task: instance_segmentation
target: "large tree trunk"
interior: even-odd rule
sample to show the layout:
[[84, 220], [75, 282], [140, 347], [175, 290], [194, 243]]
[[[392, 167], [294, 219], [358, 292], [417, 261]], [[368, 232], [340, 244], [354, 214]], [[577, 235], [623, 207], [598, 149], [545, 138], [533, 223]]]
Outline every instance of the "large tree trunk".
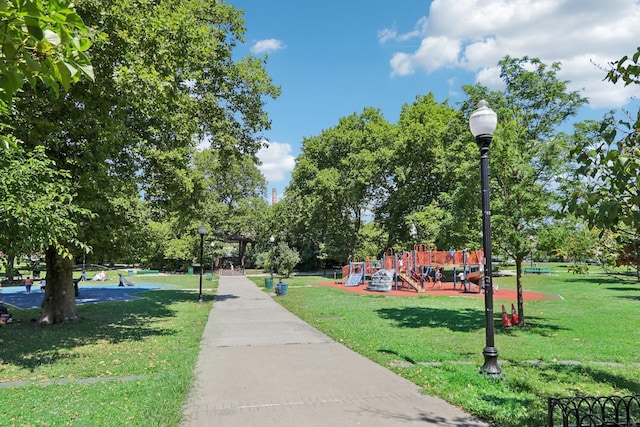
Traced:
[[73, 267], [72, 260], [67, 258], [62, 257], [54, 247], [49, 247], [46, 253], [46, 267], [47, 265], [45, 297], [42, 306], [42, 316], [40, 320], [40, 324], [48, 324], [61, 323], [72, 320], [77, 320], [79, 317], [75, 300], [75, 292], [73, 284]]
[[14, 277], [15, 267], [15, 254], [11, 251], [12, 252], [7, 252], [6, 256], [7, 260], [6, 273], [6, 277], [9, 282], [12, 282]]
[[523, 326], [525, 324], [524, 319], [524, 305], [523, 298], [522, 275], [522, 259], [516, 258], [516, 274], [517, 290], [517, 294], [518, 316], [519, 316], [518, 323], [519, 326]]
[[245, 257], [247, 245], [247, 241], [240, 240], [239, 243], [239, 255], [241, 267], [243, 272], [245, 271]]

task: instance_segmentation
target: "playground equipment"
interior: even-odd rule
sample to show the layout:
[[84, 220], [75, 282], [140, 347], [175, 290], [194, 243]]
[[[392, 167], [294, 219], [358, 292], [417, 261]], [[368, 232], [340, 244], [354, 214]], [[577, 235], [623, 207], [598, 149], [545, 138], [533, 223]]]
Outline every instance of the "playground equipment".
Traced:
[[358, 286], [370, 279], [367, 290], [386, 292], [402, 288], [421, 293], [425, 291], [425, 284], [434, 282], [433, 274], [436, 268], [453, 268], [453, 284], [455, 290], [460, 280], [460, 290], [465, 291], [470, 289], [472, 284], [478, 286], [478, 292], [481, 291], [482, 270], [484, 262], [483, 252], [467, 250], [457, 251], [451, 248], [447, 251], [439, 251], [422, 244], [416, 244], [413, 251], [404, 251], [400, 254], [395, 254], [391, 248], [387, 250], [380, 261], [375, 264], [368, 259], [363, 262], [355, 260], [342, 268], [342, 277], [348, 277], [345, 286]]
[[374, 273], [369, 284], [365, 289], [370, 291], [387, 292], [391, 291], [392, 289], [395, 274], [395, 270], [390, 270], [382, 269]]
[[343, 270], [343, 276], [348, 278], [345, 284], [346, 287], [358, 286], [365, 281], [365, 262], [359, 262], [357, 261], [349, 263], [349, 269], [346, 275]]
[[[461, 282], [461, 290], [467, 291], [472, 283], [479, 286], [479, 279], [482, 274], [477, 272], [481, 270], [484, 260], [483, 251], [457, 251], [451, 248], [447, 251], [439, 251], [422, 244], [416, 244], [413, 251], [405, 251], [398, 258], [397, 276], [407, 285], [418, 292], [424, 292], [425, 283], [433, 283], [434, 279], [433, 274], [437, 267], [453, 269], [453, 285], [455, 290], [459, 279]], [[476, 269], [476, 273], [471, 272]]]

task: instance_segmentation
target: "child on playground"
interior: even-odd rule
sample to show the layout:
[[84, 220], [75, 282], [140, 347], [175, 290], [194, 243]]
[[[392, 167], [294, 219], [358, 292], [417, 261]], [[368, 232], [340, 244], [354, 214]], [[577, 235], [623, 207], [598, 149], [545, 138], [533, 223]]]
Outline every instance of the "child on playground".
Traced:
[[437, 284], [439, 287], [439, 289], [442, 289], [442, 273], [440, 267], [437, 267], [435, 271], [435, 281], [432, 287], [432, 288], [436, 286]]

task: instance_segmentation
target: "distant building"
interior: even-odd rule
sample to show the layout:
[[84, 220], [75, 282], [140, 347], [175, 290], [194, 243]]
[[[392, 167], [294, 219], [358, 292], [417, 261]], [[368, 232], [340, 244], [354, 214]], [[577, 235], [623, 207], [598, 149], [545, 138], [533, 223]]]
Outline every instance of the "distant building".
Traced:
[[277, 192], [276, 188], [273, 188], [272, 191], [272, 206], [276, 204], [277, 202]]

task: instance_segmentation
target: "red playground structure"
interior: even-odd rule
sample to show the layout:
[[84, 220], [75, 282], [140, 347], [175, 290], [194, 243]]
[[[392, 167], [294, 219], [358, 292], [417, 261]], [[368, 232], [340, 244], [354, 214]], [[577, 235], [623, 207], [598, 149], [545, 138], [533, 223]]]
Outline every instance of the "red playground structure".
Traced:
[[[457, 251], [452, 248], [447, 251], [439, 251], [422, 244], [416, 244], [413, 251], [404, 251], [400, 254], [394, 254], [392, 249], [387, 250], [382, 259], [373, 263], [368, 259], [362, 262], [356, 261], [350, 263], [342, 268], [342, 278], [345, 286], [358, 286], [362, 284], [368, 284], [366, 289], [371, 291], [388, 292], [395, 286], [395, 290], [404, 289], [420, 293], [425, 291], [426, 286], [443, 286], [436, 282], [437, 278], [441, 282], [453, 283], [454, 291], [460, 283], [460, 291], [466, 292], [471, 290], [472, 285], [476, 286], [475, 291], [480, 292], [484, 263], [484, 255], [482, 250], [473, 251], [468, 249]], [[442, 273], [447, 271], [441, 279]]]

